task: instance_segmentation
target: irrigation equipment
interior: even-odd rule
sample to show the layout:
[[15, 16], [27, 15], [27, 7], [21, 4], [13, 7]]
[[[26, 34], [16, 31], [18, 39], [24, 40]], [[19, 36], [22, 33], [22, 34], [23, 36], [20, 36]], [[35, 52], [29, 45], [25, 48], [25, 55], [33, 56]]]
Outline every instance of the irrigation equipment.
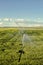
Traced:
[[[21, 27], [19, 24], [19, 22], [16, 22], [17, 26], [18, 24], [19, 33], [21, 36], [21, 41], [22, 49], [21, 49], [17, 52], [20, 54], [19, 57], [18, 62], [20, 62], [22, 55], [23, 54], [26, 52], [23, 50], [26, 42], [27, 44], [29, 40], [31, 43], [31, 40], [29, 36], [27, 36], [29, 35], [24, 32], [24, 27]], [[22, 21], [21, 23], [23, 23]]]

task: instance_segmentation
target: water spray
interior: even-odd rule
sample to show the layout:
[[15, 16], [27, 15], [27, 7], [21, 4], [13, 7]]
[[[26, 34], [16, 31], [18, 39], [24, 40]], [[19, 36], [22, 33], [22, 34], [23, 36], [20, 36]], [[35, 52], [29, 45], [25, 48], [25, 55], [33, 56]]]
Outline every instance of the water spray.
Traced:
[[25, 53], [23, 49], [24, 49], [25, 43], [31, 42], [31, 40], [29, 36], [27, 35], [29, 34], [24, 33], [24, 27], [21, 27], [18, 23], [17, 21], [16, 23], [19, 27], [18, 26], [19, 30], [19, 35], [20, 33], [22, 37], [21, 41], [22, 49], [21, 49], [17, 52], [20, 54], [19, 57], [18, 62], [20, 62], [22, 55], [23, 54]]

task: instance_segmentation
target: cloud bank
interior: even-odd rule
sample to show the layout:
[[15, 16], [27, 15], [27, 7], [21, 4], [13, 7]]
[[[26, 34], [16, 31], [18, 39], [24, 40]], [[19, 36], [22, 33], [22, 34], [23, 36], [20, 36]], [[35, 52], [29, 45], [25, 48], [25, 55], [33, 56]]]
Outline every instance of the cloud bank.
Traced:
[[11, 18], [0, 18], [0, 27], [36, 27], [43, 26], [43, 19], [39, 18], [35, 19], [31, 20], [33, 19], [23, 19], [17, 18], [19, 19]]

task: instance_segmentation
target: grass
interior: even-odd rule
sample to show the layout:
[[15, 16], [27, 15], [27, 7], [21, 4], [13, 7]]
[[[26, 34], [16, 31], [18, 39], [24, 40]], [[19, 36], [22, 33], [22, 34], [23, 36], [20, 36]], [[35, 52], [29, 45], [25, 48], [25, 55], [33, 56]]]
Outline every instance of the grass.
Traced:
[[[0, 28], [0, 65], [43, 65], [43, 28], [38, 28], [40, 29], [34, 28], [29, 29], [29, 27], [26, 31], [24, 28], [24, 33], [29, 34], [27, 35], [31, 36], [32, 41], [32, 45], [31, 42], [25, 43], [25, 44], [24, 48], [21, 44], [21, 38], [23, 37], [21, 37], [23, 34], [23, 32], [21, 36], [21, 34], [19, 34], [19, 29], [17, 28]], [[18, 62], [20, 54], [19, 51], [20, 50], [23, 49], [24, 53], [25, 54], [22, 54], [20, 62]]]

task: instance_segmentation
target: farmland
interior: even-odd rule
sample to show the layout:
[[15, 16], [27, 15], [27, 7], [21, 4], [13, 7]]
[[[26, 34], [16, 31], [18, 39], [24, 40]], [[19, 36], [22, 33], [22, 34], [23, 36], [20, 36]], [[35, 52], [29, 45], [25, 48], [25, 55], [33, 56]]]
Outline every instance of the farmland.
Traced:
[[[21, 33], [18, 32], [20, 32], [19, 28], [0, 28], [0, 65], [43, 65], [43, 28], [29, 28], [25, 30], [24, 28], [22, 35]], [[29, 37], [30, 35], [31, 42], [25, 43], [23, 44], [25, 44], [23, 48], [22, 43], [22, 41], [21, 43], [22, 37], [25, 32], [26, 35], [27, 33]], [[20, 50], [22, 49], [24, 51], [24, 55], [23, 53], [20, 60], [20, 62], [18, 62], [20, 54], [19, 51]], [[32, 41], [32, 45], [31, 43]], [[21, 29], [21, 31], [22, 31], [22, 30]]]

